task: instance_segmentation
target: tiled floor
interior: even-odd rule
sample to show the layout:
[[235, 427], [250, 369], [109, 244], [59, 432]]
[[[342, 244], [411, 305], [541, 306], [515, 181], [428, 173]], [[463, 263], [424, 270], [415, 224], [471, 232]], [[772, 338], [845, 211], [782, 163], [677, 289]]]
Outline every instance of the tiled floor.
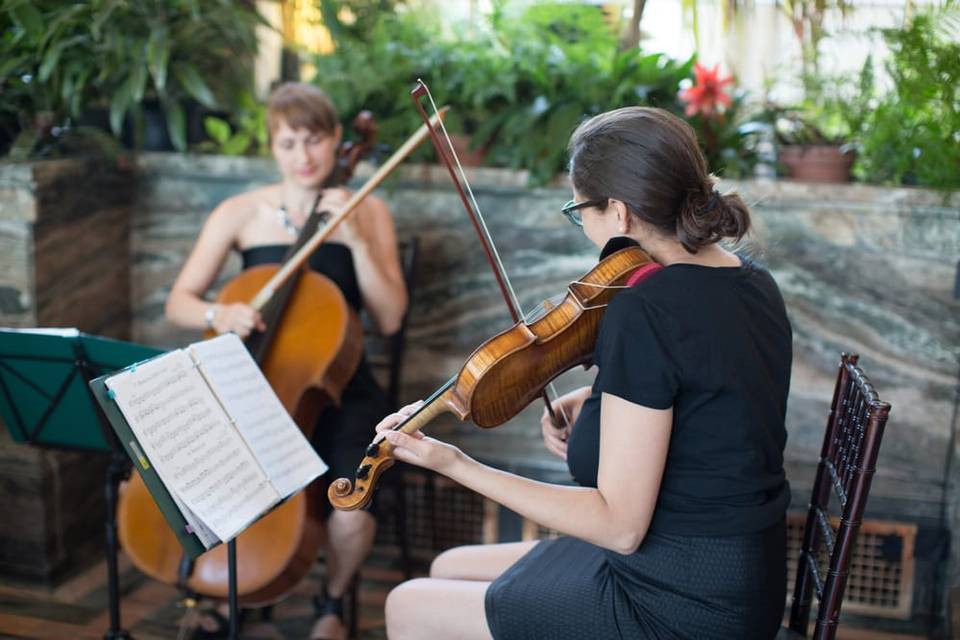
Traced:
[[[50, 590], [0, 584], [0, 638], [21, 638], [63, 640], [100, 640], [109, 626], [106, 581], [104, 563], [100, 562], [81, 574]], [[177, 589], [144, 577], [121, 555], [120, 561], [122, 626], [137, 640], [179, 639], [189, 637], [190, 615], [180, 604]], [[319, 587], [323, 567], [318, 564], [309, 577], [275, 608], [270, 622], [260, 621], [257, 615], [249, 616], [242, 629], [242, 638], [252, 640], [306, 639], [314, 621], [311, 599]], [[401, 581], [403, 576], [395, 556], [388, 549], [376, 548], [363, 568], [360, 589], [360, 609], [359, 640], [386, 640], [383, 620], [384, 602], [390, 589]], [[919, 640], [924, 636], [887, 633], [841, 625], [839, 640]]]
[[[0, 584], [0, 637], [69, 640], [100, 640], [109, 626], [105, 569], [102, 562], [53, 590], [49, 590]], [[191, 616], [180, 604], [177, 589], [144, 577], [121, 556], [120, 566], [121, 608], [121, 625], [137, 640], [178, 639], [190, 624]], [[284, 600], [275, 606], [271, 620], [263, 623], [256, 614], [249, 617], [243, 628], [242, 638], [261, 639], [307, 638], [314, 621], [311, 597], [318, 589], [323, 566], [317, 565], [311, 575]], [[359, 639], [364, 640], [380, 640], [386, 638], [383, 622], [383, 607], [388, 591], [404, 578], [394, 558], [383, 551], [375, 550], [363, 569], [360, 590]]]

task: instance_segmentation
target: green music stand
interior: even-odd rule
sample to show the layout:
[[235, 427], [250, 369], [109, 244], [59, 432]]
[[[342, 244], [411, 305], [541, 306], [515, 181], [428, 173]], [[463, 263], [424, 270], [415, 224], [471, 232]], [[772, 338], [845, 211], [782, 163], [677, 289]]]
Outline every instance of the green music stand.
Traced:
[[142, 345], [89, 335], [73, 329], [0, 329], [0, 414], [15, 442], [47, 448], [111, 452], [111, 460], [106, 479], [106, 511], [105, 527], [110, 617], [110, 627], [104, 635], [105, 640], [122, 640], [131, 637], [120, 626], [117, 562], [117, 545], [115, 511], [119, 483], [130, 475], [129, 461], [87, 385], [96, 377], [159, 354], [164, 351]]

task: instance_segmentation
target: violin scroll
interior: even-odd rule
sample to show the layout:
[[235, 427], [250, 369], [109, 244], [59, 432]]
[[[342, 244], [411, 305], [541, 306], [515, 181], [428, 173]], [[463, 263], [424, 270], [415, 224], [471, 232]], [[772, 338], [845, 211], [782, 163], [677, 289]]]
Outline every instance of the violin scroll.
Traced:
[[384, 440], [372, 443], [368, 447], [366, 453], [357, 470], [354, 482], [345, 477], [334, 480], [328, 487], [328, 498], [331, 504], [338, 510], [349, 511], [365, 508], [371, 501], [378, 478], [383, 472], [394, 464], [395, 460], [392, 456], [392, 446]]

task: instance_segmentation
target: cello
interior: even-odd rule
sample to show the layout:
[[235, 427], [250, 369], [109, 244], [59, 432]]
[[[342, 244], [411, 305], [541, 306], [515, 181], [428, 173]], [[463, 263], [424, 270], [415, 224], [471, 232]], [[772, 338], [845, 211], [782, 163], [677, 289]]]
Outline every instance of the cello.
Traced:
[[[309, 256], [356, 207], [427, 135], [423, 126], [334, 214], [312, 212], [302, 233], [281, 265], [263, 265], [244, 271], [223, 288], [217, 302], [245, 301], [262, 313], [268, 329], [246, 343], [285, 408], [308, 435], [323, 408], [339, 401], [340, 393], [353, 374], [362, 353], [362, 333], [360, 322], [336, 285], [326, 277], [302, 268]], [[257, 607], [275, 603], [309, 573], [321, 545], [321, 527], [312, 486], [293, 496], [238, 536], [237, 591], [241, 605]], [[188, 561], [139, 477], [135, 475], [122, 489], [118, 510], [120, 543], [137, 568], [159, 581], [175, 584], [193, 594], [218, 598], [227, 597], [228, 557], [226, 544], [213, 548], [192, 562]], [[363, 151], [363, 145], [347, 144], [341, 148], [333, 179], [345, 181]], [[354, 128], [366, 130], [369, 143], [374, 129], [361, 120]]]

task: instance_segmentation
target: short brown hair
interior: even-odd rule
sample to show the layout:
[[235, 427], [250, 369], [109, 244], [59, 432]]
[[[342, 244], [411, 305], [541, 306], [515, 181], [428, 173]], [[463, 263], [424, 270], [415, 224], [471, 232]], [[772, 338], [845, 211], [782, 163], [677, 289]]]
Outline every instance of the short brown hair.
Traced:
[[612, 198], [624, 202], [632, 213], [669, 236], [676, 237], [688, 252], [695, 253], [701, 248], [725, 238], [741, 239], [750, 229], [750, 213], [744, 201], [736, 194], [721, 195], [716, 190], [693, 129], [682, 119], [662, 109], [646, 107], [626, 107], [597, 115], [580, 125], [572, 135], [569, 145], [571, 182], [580, 196], [590, 199]]
[[267, 130], [272, 136], [283, 122], [293, 129], [305, 128], [311, 132], [333, 134], [338, 126], [338, 116], [330, 98], [320, 89], [312, 84], [293, 82], [287, 82], [278, 86], [272, 91], [267, 103]]

